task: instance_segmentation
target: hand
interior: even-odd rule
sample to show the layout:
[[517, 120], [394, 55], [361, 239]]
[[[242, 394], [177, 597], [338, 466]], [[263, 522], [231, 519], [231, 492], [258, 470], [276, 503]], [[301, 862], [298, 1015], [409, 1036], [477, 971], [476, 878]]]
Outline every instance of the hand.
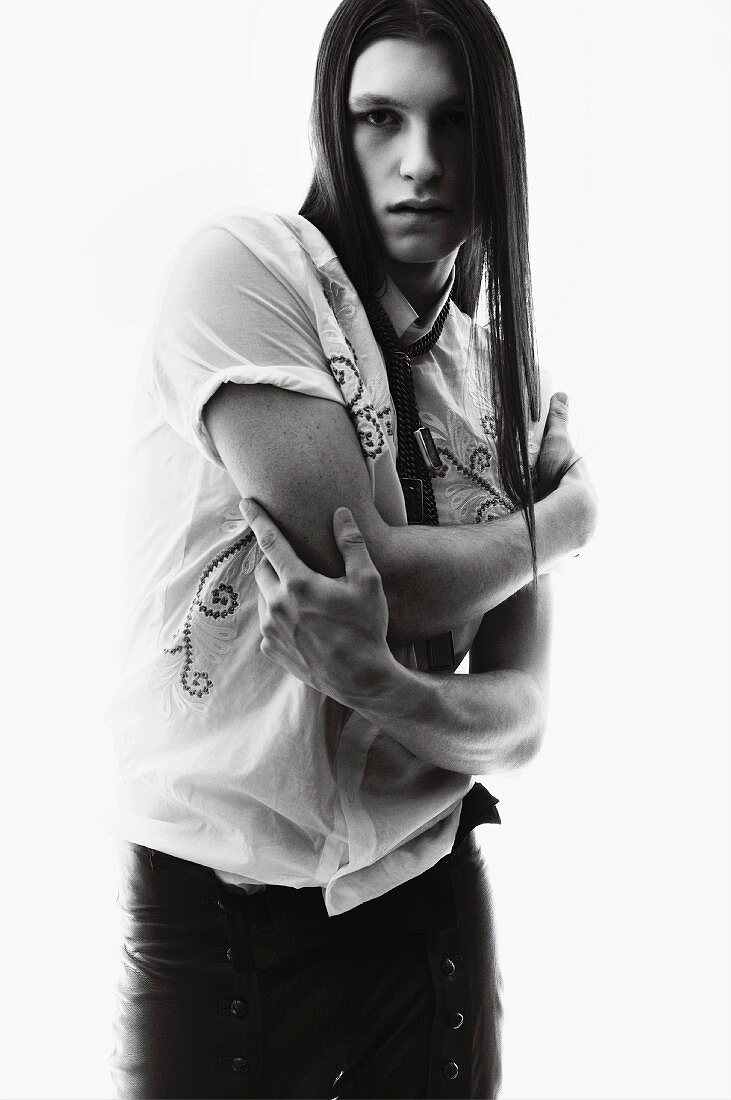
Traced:
[[557, 488], [562, 479], [569, 469], [579, 458], [569, 437], [568, 430], [568, 398], [565, 393], [559, 392], [552, 395], [537, 465], [538, 481], [538, 499], [542, 499]]
[[388, 609], [379, 573], [374, 566], [361, 533], [348, 509], [340, 508], [333, 515], [333, 533], [345, 565], [345, 577], [331, 579], [307, 568], [265, 510], [250, 498], [241, 504], [264, 556], [253, 573], [259, 589], [259, 616], [262, 635], [261, 653], [310, 686], [351, 708], [367, 694], [381, 689], [395, 662], [386, 642]]
[[537, 466], [538, 478], [537, 499], [542, 499], [558, 489], [562, 489], [561, 502], [568, 511], [567, 519], [577, 530], [576, 549], [583, 547], [590, 538], [596, 523], [597, 505], [595, 492], [591, 482], [585, 460], [576, 452], [568, 434], [568, 399], [566, 394], [559, 392], [552, 395]]

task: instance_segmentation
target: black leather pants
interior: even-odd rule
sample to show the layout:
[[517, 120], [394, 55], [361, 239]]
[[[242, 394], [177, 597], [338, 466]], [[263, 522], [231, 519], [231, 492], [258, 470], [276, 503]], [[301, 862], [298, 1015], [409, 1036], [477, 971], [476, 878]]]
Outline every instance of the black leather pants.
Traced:
[[471, 815], [465, 808], [454, 850], [426, 873], [343, 915], [328, 918], [320, 890], [271, 887], [253, 896], [221, 883], [210, 869], [137, 845], [120, 842], [122, 873], [119, 901], [124, 921], [123, 965], [118, 990], [112, 1074], [118, 1098], [349, 1097], [379, 1098], [434, 1097], [494, 1097], [498, 1086], [500, 1005], [489, 890], [482, 858], [471, 830], [476, 820], [500, 820], [474, 807]]

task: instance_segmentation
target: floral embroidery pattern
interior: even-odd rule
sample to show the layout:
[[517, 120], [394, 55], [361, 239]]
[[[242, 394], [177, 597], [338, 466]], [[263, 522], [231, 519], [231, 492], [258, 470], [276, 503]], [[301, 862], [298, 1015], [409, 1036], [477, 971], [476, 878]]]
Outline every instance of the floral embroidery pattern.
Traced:
[[354, 423], [362, 451], [367, 459], [374, 460], [384, 451], [387, 436], [392, 436], [391, 407], [387, 404], [378, 410], [370, 397], [357, 365], [358, 357], [351, 342], [342, 330], [340, 322], [353, 316], [354, 308], [346, 299], [343, 287], [331, 280], [323, 279], [322, 284], [324, 296], [332, 312], [338, 341], [345, 344], [351, 355], [337, 354], [328, 356], [328, 365], [345, 398], [346, 406]]
[[381, 454], [386, 444], [386, 435], [392, 435], [391, 411], [389, 406], [377, 411], [371, 402], [366, 399], [365, 386], [356, 365], [357, 357], [353, 351], [353, 359], [343, 356], [331, 356], [328, 361], [330, 369], [346, 400], [346, 404], [356, 429], [362, 450], [366, 458], [373, 460]]
[[222, 521], [220, 525], [220, 530], [225, 533], [236, 534], [242, 534], [248, 527], [247, 521], [243, 517], [237, 503], [227, 507], [222, 515]]
[[[473, 371], [469, 377], [469, 394], [475, 408], [480, 416], [481, 425], [486, 437], [491, 441], [496, 451], [497, 446], [496, 421], [492, 407], [483, 391], [479, 386]], [[536, 441], [535, 425], [529, 424], [527, 436], [528, 451], [533, 461], [539, 452], [540, 446]], [[533, 467], [531, 476], [535, 481], [536, 471]]]
[[[422, 413], [422, 421], [431, 431], [438, 451], [446, 466], [441, 475], [450, 482], [445, 488], [444, 493], [453, 510], [457, 513], [460, 523], [488, 521], [513, 511], [514, 507], [509, 497], [496, 486], [492, 472], [495, 456], [494, 434], [486, 433], [486, 441], [481, 440], [466, 422], [453, 411], [448, 410], [446, 425], [432, 414]], [[461, 475], [459, 479], [454, 478], [455, 473]]]
[[[240, 604], [240, 596], [233, 582], [251, 572], [261, 556], [252, 531], [247, 533], [210, 561], [203, 572], [182, 624], [176, 633], [170, 646], [166, 647], [158, 662], [153, 684], [163, 689], [163, 714], [170, 717], [173, 701], [183, 713], [189, 709], [204, 710], [216, 685], [208, 670], [211, 664], [218, 664], [229, 651], [237, 629], [225, 622], [235, 616]], [[206, 668], [199, 667], [205, 662]]]
[[495, 416], [491, 413], [484, 413], [480, 419], [482, 428], [484, 433], [487, 438], [492, 440], [496, 444], [497, 437]]
[[211, 609], [201, 602], [198, 609], [205, 615], [215, 619], [224, 618], [234, 613], [238, 605], [239, 600], [238, 595], [231, 585], [222, 584], [214, 588], [211, 598], [211, 603], [220, 607]]

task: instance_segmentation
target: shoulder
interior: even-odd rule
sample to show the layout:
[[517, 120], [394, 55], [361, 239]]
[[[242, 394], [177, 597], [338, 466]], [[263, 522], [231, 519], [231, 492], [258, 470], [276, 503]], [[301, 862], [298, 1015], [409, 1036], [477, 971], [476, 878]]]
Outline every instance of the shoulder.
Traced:
[[180, 310], [197, 312], [216, 317], [246, 303], [252, 307], [256, 300], [268, 300], [270, 304], [280, 303], [310, 317], [312, 312], [312, 281], [318, 257], [330, 248], [322, 234], [303, 218], [244, 207], [235, 207], [212, 216], [202, 223], [180, 247], [169, 263], [160, 289], [157, 308], [178, 317]]
[[295, 271], [304, 254], [317, 263], [333, 252], [325, 237], [304, 218], [296, 214], [283, 214], [244, 207], [236, 207], [218, 213], [210, 217], [190, 236], [181, 249], [180, 256], [191, 255], [218, 261], [224, 268], [227, 263], [240, 264], [248, 257], [255, 257], [267, 268], [278, 274]]

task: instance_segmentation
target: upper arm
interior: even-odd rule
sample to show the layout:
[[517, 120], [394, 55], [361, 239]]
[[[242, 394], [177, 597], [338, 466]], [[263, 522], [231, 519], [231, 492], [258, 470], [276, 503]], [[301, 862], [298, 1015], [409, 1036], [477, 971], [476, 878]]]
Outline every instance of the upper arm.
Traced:
[[541, 575], [535, 590], [532, 583], [519, 590], [514, 595], [485, 614], [470, 651], [470, 672], [475, 673], [506, 669], [521, 670], [533, 676], [547, 695], [552, 617], [552, 600], [549, 575]]
[[350, 507], [377, 564], [377, 548], [387, 530], [373, 503], [370, 479], [354, 427], [344, 406], [328, 401], [292, 393], [273, 386], [240, 386], [224, 385], [208, 403], [204, 416], [211, 437], [242, 497], [252, 496], [266, 508], [300, 557], [314, 570], [333, 576], [343, 575], [342, 562], [332, 534], [332, 514], [339, 505]]
[[200, 229], [180, 251], [166, 287], [155, 336], [152, 393], [168, 422], [215, 464], [225, 467], [242, 496], [252, 496], [262, 503], [310, 567], [335, 575], [343, 572], [332, 534], [332, 513], [340, 504], [350, 506], [365, 535], [376, 542], [387, 531], [374, 506], [369, 473], [341, 391], [333, 377], [318, 334], [301, 251], [278, 222], [241, 215], [229, 227], [213, 224]]
[[342, 393], [331, 374], [308, 306], [307, 293], [296, 263], [270, 229], [271, 243], [264, 228], [244, 225], [239, 231], [245, 240], [220, 225], [204, 226], [181, 249], [167, 281], [153, 338], [152, 395], [169, 424], [212, 461], [223, 464], [203, 422], [203, 408], [217, 389], [226, 382], [280, 386], [296, 392], [342, 404]]

